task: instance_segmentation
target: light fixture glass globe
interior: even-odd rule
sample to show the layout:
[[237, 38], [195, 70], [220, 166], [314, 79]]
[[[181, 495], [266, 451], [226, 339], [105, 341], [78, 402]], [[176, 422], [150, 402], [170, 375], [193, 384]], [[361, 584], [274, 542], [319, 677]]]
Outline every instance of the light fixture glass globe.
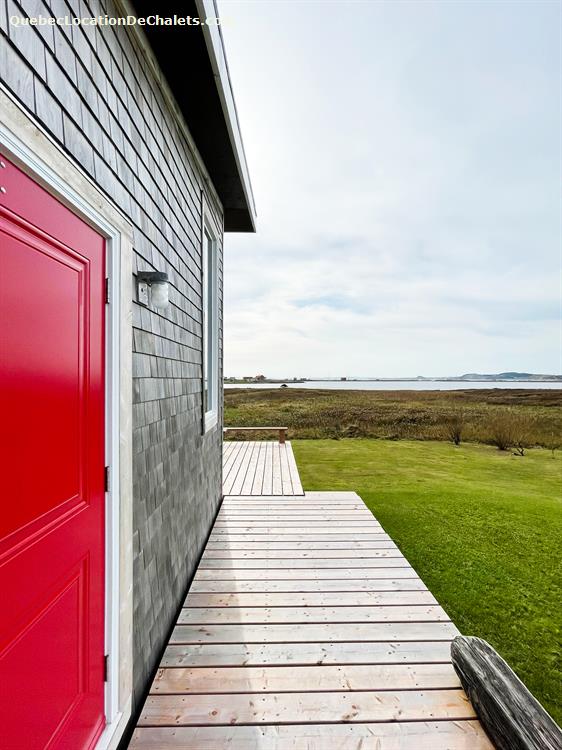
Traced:
[[151, 300], [152, 306], [159, 309], [166, 308], [169, 304], [169, 287], [168, 282], [153, 282], [151, 285]]

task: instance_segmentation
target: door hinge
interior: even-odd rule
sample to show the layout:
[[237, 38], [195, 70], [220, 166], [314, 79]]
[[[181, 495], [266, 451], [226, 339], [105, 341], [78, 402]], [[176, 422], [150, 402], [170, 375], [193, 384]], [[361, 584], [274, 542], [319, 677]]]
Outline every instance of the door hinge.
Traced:
[[110, 488], [110, 467], [106, 466], [104, 470], [104, 488], [105, 492], [109, 492]]
[[109, 659], [109, 655], [104, 655], [104, 668], [103, 666], [104, 674], [104, 682], [108, 682]]
[[110, 303], [110, 279], [106, 277], [105, 282], [105, 303], [108, 304]]

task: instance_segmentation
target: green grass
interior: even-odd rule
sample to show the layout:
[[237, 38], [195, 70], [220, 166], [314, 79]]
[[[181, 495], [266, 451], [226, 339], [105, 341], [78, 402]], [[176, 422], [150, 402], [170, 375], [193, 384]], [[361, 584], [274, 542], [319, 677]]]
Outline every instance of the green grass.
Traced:
[[560, 549], [562, 538], [562, 457], [541, 449], [530, 450], [525, 457], [516, 457], [485, 445], [471, 444], [458, 447], [442, 442], [398, 441], [349, 439], [341, 440], [297, 440], [292, 443], [303, 482], [306, 490], [354, 490], [362, 497], [463, 633], [482, 637], [494, 646], [559, 723], [562, 719], [560, 655], [561, 603], [561, 580]]

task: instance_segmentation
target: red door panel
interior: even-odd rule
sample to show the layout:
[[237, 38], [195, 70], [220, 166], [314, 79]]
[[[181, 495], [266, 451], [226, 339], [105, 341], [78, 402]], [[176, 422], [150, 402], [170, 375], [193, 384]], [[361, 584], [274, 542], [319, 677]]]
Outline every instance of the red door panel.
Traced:
[[105, 239], [3, 156], [6, 168], [0, 170], [0, 180], [7, 192], [0, 194], [0, 351], [3, 481], [3, 499], [0, 517], [0, 716], [1, 747], [7, 750], [78, 750], [93, 747], [104, 726], [104, 282]]

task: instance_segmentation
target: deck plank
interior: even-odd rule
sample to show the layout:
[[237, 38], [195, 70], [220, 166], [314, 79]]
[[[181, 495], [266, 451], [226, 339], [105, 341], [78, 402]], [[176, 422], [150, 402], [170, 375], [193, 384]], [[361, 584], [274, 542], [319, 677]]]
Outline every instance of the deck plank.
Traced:
[[357, 535], [360, 540], [363, 535], [384, 534], [383, 528], [374, 523], [359, 523], [355, 525], [325, 525], [271, 526], [263, 525], [243, 526], [217, 523], [214, 528], [211, 537], [223, 535], [247, 534], [251, 536], [258, 536], [263, 535], [267, 536], [284, 535], [298, 536], [331, 535], [337, 536], [347, 534]]
[[273, 494], [279, 496], [283, 494], [282, 489], [281, 464], [280, 451], [280, 445], [276, 443], [272, 443], [272, 459], [273, 463], [272, 476], [272, 490]]
[[458, 630], [388, 534], [354, 492], [292, 494], [300, 488], [283, 445], [254, 441], [225, 449], [225, 488], [231, 492], [223, 503], [169, 641], [130, 744], [131, 750], [326, 750], [492, 750], [451, 664], [450, 645]]
[[287, 458], [287, 462], [292, 484], [293, 488], [293, 494], [298, 495], [303, 495], [304, 493], [292, 447], [289, 442], [285, 444], [290, 446], [290, 450], [286, 451]]
[[451, 664], [430, 664], [352, 665], [336, 666], [330, 665], [306, 667], [232, 667], [219, 670], [191, 668], [166, 668], [159, 670], [154, 681], [152, 692], [158, 695], [170, 694], [255, 693], [348, 691], [363, 691], [372, 689], [372, 685], [376, 684], [379, 690], [442, 689], [460, 688], [460, 680]]
[[245, 481], [254, 447], [254, 442], [248, 441], [242, 451], [238, 461], [236, 477], [232, 485], [231, 492], [235, 494], [241, 492]]
[[245, 477], [240, 490], [243, 494], [251, 494], [255, 478], [261, 444], [257, 440], [251, 443], [250, 455], [247, 466]]
[[396, 591], [415, 591], [426, 590], [425, 584], [417, 578], [399, 578], [395, 575], [392, 579], [382, 577], [369, 579], [333, 580], [328, 579], [306, 580], [239, 581], [239, 580], [208, 581], [195, 578], [192, 584], [190, 591], [194, 593], [269, 593], [280, 592], [288, 593], [307, 592], [323, 592]]
[[[354, 565], [356, 560], [371, 558], [397, 558], [404, 559], [397, 547], [390, 548], [346, 549], [315, 549], [311, 550], [303, 549], [267, 549], [250, 550], [244, 549], [230, 550], [226, 548], [219, 549], [207, 547], [201, 559], [201, 564], [210, 560], [228, 560], [232, 562], [232, 567], [238, 567], [237, 561], [247, 561], [269, 560], [276, 561], [291, 560], [290, 566], [295, 567], [301, 561], [307, 560], [311, 561], [332, 559], [337, 560], [346, 559], [350, 561], [350, 565]], [[286, 566], [290, 563], [280, 563]]]
[[381, 641], [390, 643], [395, 641], [450, 640], [459, 634], [457, 628], [450, 622], [417, 622], [395, 623], [305, 623], [296, 628], [291, 624], [242, 624], [176, 625], [169, 640], [171, 644], [182, 643], [291, 643], [328, 641], [333, 642]]
[[263, 519], [255, 520], [238, 519], [234, 520], [223, 517], [217, 518], [213, 532], [219, 532], [229, 530], [235, 533], [243, 533], [244, 529], [250, 532], [265, 533], [259, 529], [265, 529], [267, 533], [308, 533], [312, 531], [340, 533], [336, 530], [340, 527], [345, 534], [347, 529], [352, 533], [361, 533], [361, 529], [366, 529], [366, 533], [385, 533], [383, 528], [379, 523], [369, 519], [342, 520], [335, 517], [327, 520], [321, 519], [283, 519], [279, 520], [273, 519], [267, 520]]
[[260, 442], [257, 446], [257, 452], [254, 476], [250, 491], [251, 494], [255, 495], [259, 495], [262, 493], [263, 481], [265, 469], [265, 449], [266, 443]]
[[475, 717], [474, 709], [461, 689], [444, 690], [366, 691], [352, 693], [348, 691], [316, 693], [284, 693], [281, 701], [277, 693], [267, 693], [257, 698], [252, 694], [202, 695], [177, 696], [149, 695], [140, 716], [138, 726], [173, 725], [193, 725], [270, 724], [274, 725], [290, 723], [299, 724], [312, 722], [331, 723], [401, 721], [413, 721], [441, 719], [457, 720]]
[[232, 451], [234, 446], [234, 442], [225, 442], [223, 446], [223, 465], [227, 461], [229, 456]]
[[406, 591], [398, 591], [394, 589], [373, 591], [348, 591], [328, 592], [324, 590], [315, 592], [243, 592], [239, 591], [231, 592], [202, 592], [198, 593], [191, 590], [184, 603], [184, 607], [232, 607], [237, 608], [258, 607], [276, 607], [299, 606], [317, 607], [332, 606], [346, 606], [359, 607], [375, 605], [428, 604], [436, 603], [435, 597], [426, 589]]
[[225, 496], [224, 504], [224, 508], [265, 510], [269, 507], [292, 510], [325, 508], [336, 509], [352, 509], [365, 510], [366, 506], [355, 501], [335, 498], [323, 500], [315, 499], [309, 499], [307, 491], [301, 496], [297, 495], [285, 496], [273, 495], [267, 496], [249, 496], [233, 495]]
[[264, 444], [266, 445], [264, 468], [264, 473], [262, 487], [262, 493], [265, 495], [269, 494], [273, 492], [273, 445], [270, 441]]
[[407, 567], [411, 569], [403, 555], [398, 554], [375, 557], [333, 557], [327, 558], [318, 556], [301, 558], [268, 558], [264, 559], [215, 558], [205, 553], [200, 562], [199, 570], [230, 570], [234, 569], [241, 570], [270, 570], [281, 569], [287, 572], [292, 576], [294, 569], [319, 569], [326, 568], [335, 570], [343, 568], [350, 570], [389, 567]]
[[226, 483], [223, 486], [223, 492], [226, 494], [234, 491], [233, 489], [238, 480], [237, 486], [241, 487], [245, 474], [246, 456], [251, 447], [250, 443], [240, 443], [240, 447], [234, 458]]
[[230, 451], [225, 461], [223, 458], [223, 491], [229, 490], [235, 478], [237, 470], [236, 468], [237, 464], [237, 458], [244, 447], [244, 443], [233, 443]]
[[280, 644], [272, 643], [262, 644], [168, 644], [160, 667], [175, 667], [179, 666], [220, 668], [228, 666], [310, 666], [326, 664], [336, 665], [351, 664], [363, 665], [393, 663], [450, 663], [450, 641], [416, 642], [361, 642], [357, 643], [337, 642], [298, 643]]
[[233, 556], [238, 556], [239, 553], [250, 553], [264, 551], [274, 554], [279, 551], [305, 553], [309, 550], [311, 554], [320, 551], [343, 551], [346, 556], [357, 552], [359, 556], [370, 550], [388, 549], [397, 550], [397, 545], [389, 539], [388, 540], [368, 541], [364, 542], [358, 541], [349, 542], [337, 540], [332, 540], [324, 542], [312, 541], [278, 542], [266, 540], [262, 541], [255, 541], [249, 540], [245, 542], [233, 541], [219, 541], [209, 540], [206, 550], [231, 551]]
[[335, 499], [331, 501], [308, 500], [308, 496], [306, 493], [302, 498], [298, 496], [284, 497], [275, 496], [246, 498], [230, 495], [225, 497], [223, 505], [225, 509], [258, 510], [265, 511], [269, 508], [273, 509], [288, 510], [299, 510], [306, 509], [314, 511], [324, 509], [357, 510], [365, 510], [366, 505], [355, 502]]
[[[232, 496], [226, 499], [232, 503], [254, 504], [257, 506], [266, 504], [270, 502], [275, 504], [282, 503], [292, 503], [297, 504], [302, 501], [310, 505], [332, 504], [357, 505], [364, 508], [364, 504], [357, 494], [352, 492], [314, 492], [306, 491], [303, 498], [296, 496], [260, 495], [262, 496], [242, 495]], [[274, 448], [278, 443], [271, 444]]]
[[222, 515], [232, 520], [243, 520], [247, 519], [254, 520], [267, 520], [269, 516], [275, 516], [282, 520], [296, 520], [313, 517], [318, 520], [325, 518], [340, 518], [351, 517], [355, 519], [373, 517], [370, 511], [365, 508], [361, 509], [334, 506], [306, 507], [303, 502], [302, 507], [295, 508], [280, 505], [267, 508], [260, 507], [260, 509], [227, 507], [225, 499], [221, 509]]
[[267, 533], [267, 529], [260, 530], [266, 533], [239, 533], [232, 531], [225, 530], [216, 535], [213, 531], [210, 537], [210, 541], [217, 542], [245, 541], [246, 542], [304, 542], [308, 544], [311, 542], [323, 542], [342, 541], [354, 543], [356, 542], [377, 541], [392, 541], [390, 536], [381, 532], [368, 533], [362, 534], [358, 541], [356, 533], [340, 533], [339, 535], [322, 533], [313, 531], [311, 534], [301, 533], [273, 534]]
[[372, 567], [364, 569], [360, 567], [350, 568], [313, 568], [309, 567], [294, 569], [287, 567], [263, 569], [241, 569], [232, 567], [199, 569], [194, 578], [197, 581], [278, 581], [329, 580], [334, 581], [351, 580], [398, 579], [417, 579], [417, 575], [414, 569], [408, 566], [401, 565], [392, 567]]
[[474, 720], [459, 721], [378, 723], [283, 725], [269, 726], [179, 727], [140, 728], [135, 731], [130, 750], [216, 750], [222, 748], [233, 750], [326, 750], [328, 746], [332, 750], [494, 750], [479, 723]]
[[289, 466], [288, 457], [288, 448], [287, 443], [279, 446], [279, 454], [281, 469], [281, 477], [282, 493], [284, 496], [288, 496], [296, 494], [292, 483], [292, 478]]
[[222, 607], [185, 607], [181, 610], [177, 623], [183, 625], [262, 623], [278, 624], [285, 623], [293, 623], [297, 624], [308, 623], [376, 622], [449, 621], [448, 614], [438, 605], [415, 605], [370, 606], [294, 607], [246, 607], [242, 608]]
[[279, 522], [305, 522], [312, 521], [328, 523], [335, 522], [337, 523], [349, 521], [368, 521], [373, 519], [372, 515], [368, 512], [363, 513], [360, 511], [349, 513], [351, 512], [336, 511], [331, 513], [318, 511], [306, 511], [276, 512], [272, 510], [269, 513], [265, 511], [259, 514], [255, 512], [220, 511], [217, 521], [238, 522], [247, 523], [269, 520]]

